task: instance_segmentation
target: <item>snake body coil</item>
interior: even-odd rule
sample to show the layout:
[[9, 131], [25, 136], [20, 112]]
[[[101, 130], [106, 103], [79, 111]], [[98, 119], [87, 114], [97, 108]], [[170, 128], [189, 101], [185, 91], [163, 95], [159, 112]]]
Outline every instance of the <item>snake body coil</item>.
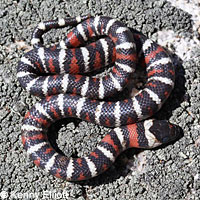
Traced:
[[[133, 33], [120, 22], [114, 19], [107, 17], [94, 17], [85, 16], [76, 18], [62, 19], [40, 23], [33, 33], [32, 42], [34, 49], [24, 55], [19, 63], [17, 73], [18, 79], [23, 88], [32, 94], [44, 98], [33, 107], [25, 116], [22, 128], [22, 139], [24, 147], [35, 163], [57, 177], [72, 181], [84, 180], [96, 176], [109, 168], [119, 154], [126, 149], [131, 147], [144, 148], [152, 148], [175, 139], [179, 135], [177, 127], [164, 120], [159, 121], [151, 119], [142, 121], [157, 112], [168, 97], [173, 89], [175, 76], [174, 68], [170, 59], [165, 50], [151, 40], [140, 34]], [[93, 123], [109, 127], [117, 127], [107, 134], [99, 144], [94, 151], [84, 158], [68, 158], [58, 153], [53, 149], [48, 141], [46, 134], [49, 126], [55, 121], [67, 117], [75, 117]], [[98, 100], [111, 96], [115, 93], [122, 90], [129, 80], [131, 74], [134, 72], [138, 58], [142, 54], [144, 57], [143, 61], [146, 66], [147, 76], [147, 81], [144, 88], [133, 97], [114, 102]], [[56, 28], [78, 24], [67, 36], [65, 40], [58, 45], [51, 48], [45, 48], [42, 43], [41, 36], [52, 28]], [[109, 74], [99, 78], [88, 77], [80, 74], [98, 69], [114, 62], [114, 66], [112, 70]], [[95, 36], [108, 36], [83, 47], [79, 47]], [[49, 76], [42, 76], [47, 73]]]

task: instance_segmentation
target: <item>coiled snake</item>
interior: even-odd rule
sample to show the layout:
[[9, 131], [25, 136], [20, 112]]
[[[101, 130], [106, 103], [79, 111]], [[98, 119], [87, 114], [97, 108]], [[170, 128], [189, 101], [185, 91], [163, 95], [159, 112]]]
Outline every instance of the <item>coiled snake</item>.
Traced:
[[[162, 144], [167, 143], [177, 138], [179, 132], [176, 126], [164, 120], [156, 120], [150, 119], [141, 121], [151, 116], [160, 109], [163, 104], [170, 94], [174, 86], [175, 72], [170, 58], [163, 48], [141, 34], [132, 33], [125, 25], [115, 19], [101, 16], [92, 17], [87, 16], [55, 20], [40, 23], [33, 32], [32, 41], [34, 49], [24, 55], [18, 65], [17, 74], [18, 79], [22, 87], [32, 94], [43, 98], [40, 102], [35, 104], [25, 116], [22, 128], [22, 140], [24, 147], [33, 160], [35, 164], [39, 166], [57, 177], [72, 181], [77, 181], [91, 178], [103, 172], [111, 166], [117, 156], [124, 150], [131, 147], [144, 148], [152, 148]], [[48, 141], [46, 134], [49, 126], [55, 121], [67, 117], [75, 117], [93, 123], [109, 127], [116, 127], [103, 138], [94, 151], [84, 158], [68, 158], [58, 153], [53, 149]], [[146, 67], [147, 75], [147, 81], [144, 88], [138, 92], [135, 96], [119, 101], [103, 101], [103, 99], [123, 90], [135, 69], [139, 56], [144, 55], [143, 63]], [[41, 37], [46, 32], [53, 28], [64, 27], [68, 25], [77, 25], [60, 44], [50, 48], [44, 47]], [[95, 70], [114, 62], [114, 66], [109, 74], [99, 78], [85, 76], [80, 74]], [[94, 36], [107, 36], [85, 46], [82, 46]]]

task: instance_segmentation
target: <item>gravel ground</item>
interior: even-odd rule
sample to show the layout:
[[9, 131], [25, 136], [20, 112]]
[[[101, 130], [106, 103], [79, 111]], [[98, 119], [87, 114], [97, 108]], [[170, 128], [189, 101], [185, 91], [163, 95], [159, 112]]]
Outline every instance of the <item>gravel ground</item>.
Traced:
[[[76, 199], [80, 200], [107, 199], [166, 199], [200, 199], [200, 119], [199, 115], [200, 107], [200, 47], [199, 43], [200, 35], [200, 13], [198, 1], [172, 0], [167, 1], [143, 0], [101, 0], [97, 1], [91, 0], [57, 0], [33, 0], [29, 1], [23, 0], [0, 0], [0, 131], [0, 199]], [[167, 146], [153, 150], [137, 151], [133, 149], [124, 152], [107, 172], [91, 180], [78, 183], [72, 183], [57, 179], [35, 166], [27, 156], [22, 146], [20, 130], [24, 114], [39, 100], [30, 95], [20, 87], [16, 77], [17, 64], [21, 56], [31, 48], [30, 43], [32, 29], [41, 21], [53, 19], [60, 17], [74, 16], [90, 13], [94, 15], [105, 15], [120, 19], [128, 26], [141, 31], [168, 49], [171, 53], [172, 58], [176, 67], [176, 83], [174, 91], [167, 102], [156, 116], [161, 119], [167, 119], [183, 128], [184, 136], [177, 141]], [[57, 139], [58, 147], [68, 156], [82, 156], [91, 151], [105, 134], [108, 129], [88, 123], [70, 119], [70, 120], [61, 121], [52, 126], [50, 132], [57, 132], [58, 136], [53, 135], [55, 140]], [[63, 38], [68, 28], [57, 31], [52, 31], [45, 36], [45, 44], [57, 42]]]

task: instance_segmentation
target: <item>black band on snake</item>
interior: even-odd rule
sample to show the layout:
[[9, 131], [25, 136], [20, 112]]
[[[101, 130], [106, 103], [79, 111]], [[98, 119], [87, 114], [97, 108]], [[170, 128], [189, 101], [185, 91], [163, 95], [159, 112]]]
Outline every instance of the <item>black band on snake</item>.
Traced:
[[[98, 16], [94, 17], [86, 16], [73, 18], [63, 19], [41, 22], [33, 32], [32, 41], [34, 49], [24, 55], [18, 65], [17, 74], [18, 79], [22, 87], [32, 94], [43, 98], [40, 102], [35, 104], [29, 112], [25, 116], [22, 128], [22, 139], [24, 147], [33, 160], [35, 164], [39, 166], [57, 177], [72, 181], [76, 181], [88, 179], [98, 175], [109, 168], [121, 152], [128, 148], [134, 147], [139, 148], [153, 148], [176, 139], [180, 135], [177, 126], [170, 123], [165, 120], [144, 119], [148, 118], [158, 111], [170, 94], [174, 86], [175, 71], [170, 58], [163, 48], [141, 34], [132, 33], [126, 26], [117, 20], [108, 17]], [[79, 118], [86, 121], [108, 127], [116, 127], [103, 138], [94, 151], [84, 158], [68, 158], [56, 152], [50, 144], [46, 135], [49, 126], [56, 121], [68, 117], [72, 117]], [[144, 88], [132, 97], [118, 101], [105, 101], [101, 100], [123, 90], [135, 69], [139, 57], [143, 57], [142, 61], [147, 70], [147, 81]], [[77, 25], [60, 44], [50, 48], [44, 48], [41, 36], [52, 28], [58, 28], [67, 26], [68, 25]], [[81, 74], [98, 69], [114, 62], [112, 70], [109, 74], [99, 78], [89, 77]], [[97, 36], [107, 36], [85, 46], [84, 46], [90, 39]]]

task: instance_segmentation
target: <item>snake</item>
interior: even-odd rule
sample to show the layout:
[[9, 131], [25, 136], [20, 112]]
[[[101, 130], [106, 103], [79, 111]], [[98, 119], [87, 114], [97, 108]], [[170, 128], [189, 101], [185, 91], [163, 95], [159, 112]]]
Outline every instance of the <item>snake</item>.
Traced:
[[[33, 45], [33, 49], [26, 53], [19, 62], [17, 69], [17, 77], [22, 87], [31, 94], [41, 97], [41, 101], [36, 103], [25, 115], [22, 127], [22, 140], [23, 146], [27, 153], [35, 164], [56, 177], [69, 181], [80, 181], [92, 178], [106, 171], [113, 163], [120, 153], [129, 148], [139, 148], [150, 149], [175, 140], [179, 135], [179, 130], [177, 125], [171, 123], [166, 120], [158, 120], [149, 118], [160, 109], [170, 94], [174, 87], [175, 75], [175, 69], [170, 57], [164, 48], [142, 34], [132, 31], [121, 22], [119, 20], [104, 16], [95, 16], [85, 15], [80, 16], [40, 22], [34, 30], [32, 36], [31, 44]], [[69, 158], [57, 152], [50, 143], [47, 136], [48, 129], [50, 125], [58, 120], [69, 117], [76, 118], [102, 126], [114, 128], [105, 135], [105, 136], [93, 151], [86, 156], [81, 158]], [[139, 62], [146, 68], [147, 80], [143, 88], [132, 96], [119, 100], [109, 100], [114, 94], [119, 93], [126, 87]], [[62, 28], [68, 26], [75, 26], [64, 39], [54, 46], [44, 47], [42, 35], [52, 29]], [[112, 63], [110, 72], [99, 77], [87, 75], [89, 73], [100, 69]]]

